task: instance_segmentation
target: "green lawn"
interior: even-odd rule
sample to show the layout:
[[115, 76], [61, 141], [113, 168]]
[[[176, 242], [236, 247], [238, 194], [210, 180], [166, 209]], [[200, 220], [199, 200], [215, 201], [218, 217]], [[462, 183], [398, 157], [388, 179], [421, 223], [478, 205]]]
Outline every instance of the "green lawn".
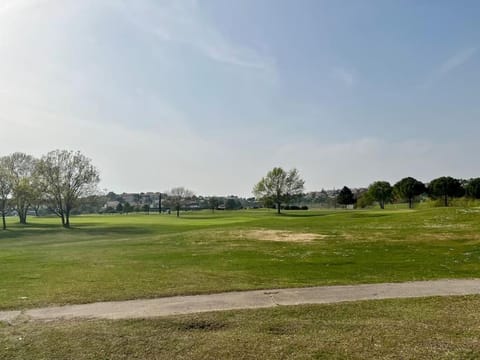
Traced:
[[118, 321], [72, 321], [41, 323], [28, 323], [15, 326], [0, 325], [0, 359], [16, 360], [61, 359], [91, 360], [106, 359], [321, 359], [480, 359], [480, 296], [464, 297], [391, 300], [326, 305], [283, 307], [270, 309], [235, 311], [142, 320]]
[[[47, 305], [215, 292], [264, 288], [399, 281], [444, 278], [466, 278], [479, 277], [480, 271], [480, 208], [432, 208], [418, 210], [320, 211], [290, 212], [278, 217], [273, 211], [209, 212], [187, 213], [178, 219], [172, 215], [84, 216], [71, 219], [74, 226], [71, 230], [62, 229], [57, 218], [30, 218], [31, 224], [25, 227], [15, 224], [16, 219], [9, 219], [10, 230], [0, 233], [0, 309], [26, 308]], [[295, 233], [316, 233], [320, 238], [311, 242], [279, 242], [257, 240], [253, 230], [286, 230]]]

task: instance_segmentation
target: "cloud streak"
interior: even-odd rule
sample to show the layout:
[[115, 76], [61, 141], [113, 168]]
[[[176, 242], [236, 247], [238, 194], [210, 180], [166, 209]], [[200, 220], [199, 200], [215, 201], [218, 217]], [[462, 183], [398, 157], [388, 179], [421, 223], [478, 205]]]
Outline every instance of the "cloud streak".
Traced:
[[452, 71], [461, 66], [467, 62], [474, 56], [478, 49], [474, 47], [469, 47], [471, 48], [464, 49], [458, 52], [452, 56], [448, 59], [439, 67], [438, 72], [443, 75], [448, 73]]
[[436, 82], [462, 66], [473, 58], [477, 52], [477, 47], [469, 47], [458, 51], [447, 59], [432, 71], [429, 75], [426, 81], [422, 84], [421, 88], [429, 88]]
[[179, 2], [171, 0], [158, 4], [150, 0], [137, 0], [124, 2], [124, 13], [132, 23], [155, 36], [161, 41], [178, 43], [192, 47], [210, 59], [214, 61], [226, 64], [259, 70], [274, 70], [276, 61], [271, 57], [260, 53], [252, 48], [236, 44], [229, 40], [202, 16], [201, 9], [196, 1]]

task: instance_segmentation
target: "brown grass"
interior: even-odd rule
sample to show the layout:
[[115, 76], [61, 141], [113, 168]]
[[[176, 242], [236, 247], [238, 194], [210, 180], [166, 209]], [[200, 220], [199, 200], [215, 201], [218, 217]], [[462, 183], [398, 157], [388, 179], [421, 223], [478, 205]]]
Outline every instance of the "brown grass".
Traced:
[[258, 229], [254, 229], [256, 230], [240, 231], [230, 233], [235, 237], [245, 239], [251, 239], [263, 241], [286, 242], [298, 242], [300, 243], [311, 242], [315, 240], [323, 239], [328, 236], [326, 235], [311, 233], [301, 233], [290, 231], [278, 230]]

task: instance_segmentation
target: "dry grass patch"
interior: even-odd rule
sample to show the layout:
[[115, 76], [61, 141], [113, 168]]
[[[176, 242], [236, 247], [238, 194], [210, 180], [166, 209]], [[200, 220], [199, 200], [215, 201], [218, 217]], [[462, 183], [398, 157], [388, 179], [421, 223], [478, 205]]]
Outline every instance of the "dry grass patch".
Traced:
[[301, 233], [290, 231], [279, 230], [259, 229], [243, 231], [234, 232], [233, 235], [240, 238], [245, 239], [251, 239], [264, 241], [287, 242], [298, 242], [302, 243], [311, 242], [315, 240], [323, 239], [327, 237], [327, 235], [318, 234], [312, 233]]

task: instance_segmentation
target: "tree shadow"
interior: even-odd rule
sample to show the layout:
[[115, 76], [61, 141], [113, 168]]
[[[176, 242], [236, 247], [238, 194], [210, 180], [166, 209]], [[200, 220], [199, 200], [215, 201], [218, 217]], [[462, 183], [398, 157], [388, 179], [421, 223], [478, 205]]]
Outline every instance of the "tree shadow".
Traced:
[[286, 213], [282, 212], [282, 213], [276, 215], [283, 217], [303, 218], [320, 217], [322, 217], [327, 216], [332, 214], [331, 212], [321, 213], [305, 213], [301, 214], [297, 213]]

